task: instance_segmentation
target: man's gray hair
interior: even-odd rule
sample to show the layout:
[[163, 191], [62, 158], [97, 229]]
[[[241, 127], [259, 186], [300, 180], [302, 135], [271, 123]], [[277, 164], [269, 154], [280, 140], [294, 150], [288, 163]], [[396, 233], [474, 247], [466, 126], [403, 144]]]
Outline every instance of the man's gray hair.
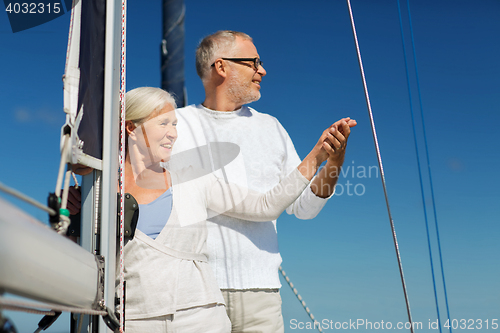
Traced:
[[216, 59], [223, 57], [230, 57], [234, 56], [236, 36], [243, 39], [252, 41], [252, 38], [248, 35], [242, 32], [226, 30], [222, 30], [206, 37], [202, 40], [196, 50], [196, 69], [198, 74], [202, 81], [204, 81], [209, 78], [210, 68]]

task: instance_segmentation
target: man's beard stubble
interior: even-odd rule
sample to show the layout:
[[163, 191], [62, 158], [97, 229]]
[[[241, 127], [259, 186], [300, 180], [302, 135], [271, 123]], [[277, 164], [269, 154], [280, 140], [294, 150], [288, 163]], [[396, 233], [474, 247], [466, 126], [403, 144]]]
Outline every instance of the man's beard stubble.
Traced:
[[229, 87], [228, 94], [231, 101], [239, 105], [244, 105], [259, 100], [261, 96], [260, 91], [253, 91], [251, 86], [249, 86], [240, 80], [237, 75], [232, 75], [228, 78], [229, 82]]

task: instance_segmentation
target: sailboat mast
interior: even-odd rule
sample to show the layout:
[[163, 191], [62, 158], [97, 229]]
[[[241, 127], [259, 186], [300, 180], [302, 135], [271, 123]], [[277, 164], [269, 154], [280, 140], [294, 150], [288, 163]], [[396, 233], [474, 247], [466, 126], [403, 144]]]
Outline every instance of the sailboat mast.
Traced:
[[184, 42], [185, 30], [184, 26], [185, 14], [185, 6], [183, 0], [163, 0], [163, 37], [161, 45], [161, 88], [171, 93], [175, 98], [178, 107], [184, 107], [187, 103], [187, 94], [185, 89], [184, 66]]
[[[101, 192], [101, 255], [105, 257], [105, 291], [104, 300], [107, 307], [114, 308], [116, 243], [117, 203], [116, 196], [118, 184], [119, 127], [120, 121], [120, 74], [121, 36], [122, 31], [121, 18], [122, 0], [108, 0], [106, 4], [106, 34], [105, 43], [106, 47], [105, 58], [104, 85], [104, 106], [103, 129], [103, 164]], [[104, 322], [99, 320], [99, 332], [111, 332]]]

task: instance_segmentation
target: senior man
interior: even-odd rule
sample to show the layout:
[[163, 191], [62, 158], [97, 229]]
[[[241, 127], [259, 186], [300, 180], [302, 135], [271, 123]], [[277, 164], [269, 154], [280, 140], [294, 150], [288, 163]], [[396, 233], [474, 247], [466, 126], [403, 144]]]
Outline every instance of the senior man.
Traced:
[[[189, 106], [177, 110], [179, 136], [174, 148], [174, 154], [197, 147], [208, 147], [209, 152], [215, 143], [232, 143], [239, 146], [241, 168], [231, 168], [209, 161], [213, 168], [230, 182], [245, 183], [251, 189], [263, 192], [271, 188], [296, 167], [300, 161], [289, 135], [277, 119], [267, 114], [261, 113], [245, 105], [259, 99], [262, 80], [266, 73], [251, 37], [244, 33], [232, 31], [220, 31], [202, 39], [196, 51], [196, 68], [205, 89], [205, 99], [202, 104]], [[284, 332], [284, 327], [281, 312], [280, 283], [278, 269], [282, 261], [278, 248], [276, 221], [253, 223], [221, 215], [210, 218], [207, 244], [210, 262], [226, 302], [226, 309], [232, 324], [232, 332]], [[349, 129], [357, 124], [351, 118], [343, 118], [329, 127], [324, 133], [332, 129], [339, 132], [340, 140], [328, 133], [336, 152], [335, 156], [329, 158], [310, 185], [287, 211], [300, 219], [311, 219], [317, 215], [333, 192], [344, 158]]]

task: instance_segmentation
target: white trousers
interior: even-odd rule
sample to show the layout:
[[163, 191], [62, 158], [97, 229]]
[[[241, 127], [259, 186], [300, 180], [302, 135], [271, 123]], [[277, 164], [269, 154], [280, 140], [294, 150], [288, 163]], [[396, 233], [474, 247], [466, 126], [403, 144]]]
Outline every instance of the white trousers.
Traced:
[[125, 320], [125, 333], [214, 333], [229, 333], [231, 330], [231, 324], [227, 315], [224, 305], [218, 304], [196, 307], [177, 311], [175, 314], [163, 316], [143, 319]]
[[267, 289], [247, 290], [239, 290], [223, 289], [222, 291], [226, 304], [227, 313], [231, 322], [232, 329], [232, 333], [284, 333], [284, 326], [281, 308], [281, 298], [278, 289], [266, 290]]

